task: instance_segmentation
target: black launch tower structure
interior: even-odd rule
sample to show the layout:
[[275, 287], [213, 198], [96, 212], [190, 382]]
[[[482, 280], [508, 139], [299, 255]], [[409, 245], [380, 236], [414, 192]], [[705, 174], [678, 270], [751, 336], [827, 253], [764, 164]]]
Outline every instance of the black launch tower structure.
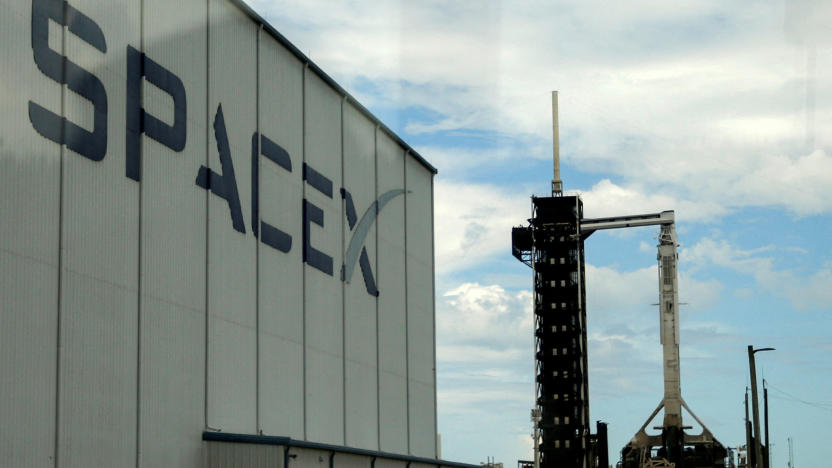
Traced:
[[583, 208], [581, 199], [576, 196], [555, 196], [551, 197], [532, 197], [532, 216], [528, 226], [512, 228], [512, 252], [515, 257], [532, 268], [534, 272], [534, 294], [536, 391], [537, 405], [541, 410], [540, 466], [544, 468], [567, 467], [584, 468], [597, 466], [601, 452], [606, 467], [606, 440], [590, 435], [586, 328], [584, 240], [580, 227]]

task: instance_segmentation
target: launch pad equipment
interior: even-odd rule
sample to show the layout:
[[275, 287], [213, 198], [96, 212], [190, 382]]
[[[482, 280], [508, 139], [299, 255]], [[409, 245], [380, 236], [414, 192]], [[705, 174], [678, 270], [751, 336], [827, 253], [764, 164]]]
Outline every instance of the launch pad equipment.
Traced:
[[[622, 452], [622, 468], [645, 468], [659, 466], [672, 466], [676, 468], [706, 468], [723, 467], [727, 451], [704, 424], [692, 411], [681, 396], [679, 344], [679, 308], [677, 262], [678, 258], [674, 211], [665, 211], [660, 213], [643, 215], [581, 220], [581, 231], [587, 236], [596, 230], [656, 225], [661, 226], [658, 241], [658, 271], [660, 340], [663, 350], [664, 396], [660, 403]], [[692, 428], [683, 424], [682, 407], [686, 410], [702, 428], [701, 434], [687, 434], [684, 430]], [[664, 414], [663, 424], [653, 428], [662, 431], [660, 435], [648, 435], [644, 430], [663, 408]]]
[[[597, 230], [659, 225], [660, 229], [658, 250], [660, 335], [663, 348], [664, 398], [623, 451], [621, 468], [723, 468], [727, 452], [681, 398], [679, 363], [679, 312], [675, 220], [673, 211], [650, 214], [588, 219], [583, 218], [583, 204], [579, 196], [564, 196], [560, 170], [558, 94], [555, 90], [552, 96], [554, 170], [550, 197], [532, 197], [532, 216], [528, 225], [512, 228], [512, 255], [533, 269], [534, 286], [536, 405], [532, 412], [535, 425], [535, 468], [608, 468], [606, 424], [599, 422], [597, 434], [589, 434], [589, 394], [587, 356], [584, 240]], [[683, 406], [703, 429], [700, 435], [686, 435], [682, 419]], [[648, 435], [644, 429], [663, 408], [664, 418], [660, 435]]]
[[[689, 407], [681, 396], [679, 348], [679, 313], [677, 259], [677, 242], [673, 219], [673, 212], [669, 212], [669, 222], [660, 223], [660, 229], [658, 249], [659, 313], [661, 342], [663, 351], [664, 398], [622, 452], [622, 468], [645, 468], [661, 461], [666, 461], [677, 468], [704, 468], [723, 467], [727, 451]], [[692, 427], [683, 425], [682, 408], [686, 410], [703, 429], [698, 435], [684, 433]], [[661, 409], [665, 409], [663, 424], [653, 428], [661, 430], [661, 435], [648, 435], [645, 430]]]
[[[547, 468], [558, 466], [591, 467], [594, 461], [590, 454], [599, 452], [601, 447], [592, 444], [602, 442], [589, 434], [584, 263], [584, 240], [596, 230], [660, 225], [658, 250], [660, 339], [663, 349], [664, 398], [622, 452], [622, 468], [645, 468], [661, 466], [680, 468], [722, 468], [727, 451], [690, 409], [681, 396], [679, 357], [679, 313], [676, 234], [674, 212], [602, 218], [582, 218], [582, 203], [579, 197], [555, 196], [542, 198], [532, 197], [533, 214], [529, 227], [515, 227], [512, 233], [513, 255], [534, 269], [535, 279], [535, 313], [537, 404], [541, 411], [540, 467]], [[701, 434], [686, 434], [682, 416], [683, 407], [702, 428]], [[644, 430], [663, 408], [664, 418], [660, 435], [650, 435]]]
[[539, 448], [539, 467], [544, 468], [566, 467], [573, 468], [587, 468], [592, 466], [589, 461], [590, 448], [588, 390], [586, 342], [583, 239], [580, 232], [582, 205], [580, 197], [532, 197], [533, 214], [528, 227], [516, 227], [512, 229], [512, 254], [533, 269], [534, 289], [536, 404], [540, 417], [538, 424], [540, 438], [534, 441]]

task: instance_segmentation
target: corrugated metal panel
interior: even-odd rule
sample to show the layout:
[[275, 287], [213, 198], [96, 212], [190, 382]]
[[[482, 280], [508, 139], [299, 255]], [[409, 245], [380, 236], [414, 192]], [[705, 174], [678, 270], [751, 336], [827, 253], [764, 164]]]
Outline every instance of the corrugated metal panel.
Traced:
[[[209, 196], [208, 231], [208, 352], [207, 425], [225, 431], [256, 432], [256, 247], [254, 237], [250, 234], [251, 164], [251, 135], [256, 126], [256, 27], [237, 8], [223, 0], [211, 0], [209, 6], [210, 17], [209, 34], [209, 114], [210, 136], [208, 145], [209, 165], [214, 174], [222, 174], [226, 194], [232, 184], [232, 165], [240, 205], [213, 194]], [[225, 164], [221, 164], [219, 149], [224, 126], [229, 154]], [[237, 208], [238, 229], [244, 229], [245, 233], [235, 230], [232, 219]], [[218, 118], [220, 104], [225, 125]]]
[[[0, 460], [9, 466], [47, 466], [54, 456], [57, 326], [60, 147], [36, 133], [27, 115], [29, 100], [60, 114], [61, 102], [61, 86], [43, 74], [36, 67], [30, 42], [31, 8], [27, 3], [3, 0], [0, 4], [0, 72], [0, 203], [0, 336], [0, 441]], [[59, 33], [53, 40], [60, 48], [61, 38]]]
[[[343, 372], [343, 318], [342, 283], [340, 279], [339, 268], [342, 262], [342, 204], [338, 191], [342, 184], [341, 169], [341, 98], [317, 76], [307, 73], [305, 79], [305, 141], [305, 164], [331, 181], [332, 187], [331, 198], [308, 183], [304, 184], [304, 199], [323, 213], [323, 226], [310, 223], [310, 245], [331, 258], [331, 270], [327, 273], [306, 263], [304, 267], [305, 319], [306, 438], [313, 441], [340, 444], [344, 443]], [[308, 210], [316, 210], [308, 205]]]
[[259, 129], [263, 136], [281, 147], [289, 154], [292, 172], [264, 156], [259, 156], [260, 192], [259, 216], [261, 221], [291, 236], [291, 246], [287, 253], [261, 242], [259, 246], [259, 369], [260, 427], [264, 433], [288, 436], [302, 439], [304, 435], [303, 322], [302, 204], [303, 126], [303, 68], [299, 61], [269, 36], [260, 34]]
[[[34, 261], [14, 253], [0, 251], [0, 270], [14, 274], [4, 274], [0, 286], [0, 367], [4, 374], [0, 382], [0, 418], [4, 422], [0, 428], [0, 435], [3, 441], [0, 445], [0, 460], [8, 466], [44, 466], [51, 462], [54, 452], [55, 408], [55, 377], [57, 269], [51, 265]], [[32, 287], [33, 283], [42, 286], [43, 290], [35, 291]]]
[[[142, 159], [141, 187], [142, 205], [142, 241], [140, 333], [140, 387], [139, 440], [140, 466], [201, 467], [205, 465], [201, 441], [193, 435], [204, 429], [205, 383], [205, 332], [206, 192], [193, 183], [200, 166], [206, 163], [207, 154], [206, 129], [207, 4], [205, 0], [190, 0], [172, 3], [161, 0], [144, 0], [143, 47], [148, 57], [176, 75], [187, 85], [187, 143], [183, 151], [177, 152], [146, 136], [141, 139]], [[149, 114], [170, 124], [175, 120], [174, 100], [145, 79], [143, 87], [143, 107]]]
[[[384, 293], [379, 295], [378, 328], [379, 368], [379, 430], [381, 450], [397, 453], [408, 453], [407, 420], [407, 359], [405, 264], [404, 197], [396, 197], [379, 214], [377, 223], [378, 235], [378, 288]], [[377, 153], [378, 193], [404, 188], [404, 151], [384, 133], [377, 133]]]
[[407, 462], [387, 459], [377, 459], [375, 464], [375, 468], [407, 468]]
[[[434, 467], [477, 468], [477, 465], [403, 454], [395, 454], [351, 447], [307, 441], [296, 440], [286, 437], [205, 431], [202, 435], [202, 439], [208, 443], [209, 451], [213, 452], [218, 445], [229, 444], [245, 444], [251, 447], [263, 446], [289, 448], [282, 453], [289, 458], [285, 462], [293, 465], [308, 466], [318, 463], [324, 462], [324, 455], [328, 458], [330, 466], [344, 466], [345, 462], [349, 466], [365, 466], [380, 462], [381, 466], [396, 467], [399, 463], [412, 464], [428, 467]], [[245, 446], [239, 445], [240, 450]]]
[[[32, 56], [31, 3], [0, 0], [3, 43], [14, 45], [0, 51], [2, 98], [0, 146], [0, 229], [0, 267], [3, 275], [0, 287], [0, 365], [16, 373], [3, 381], [0, 418], [16, 431], [0, 435], [15, 442], [11, 453], [0, 453], [17, 466], [57, 456], [61, 465], [114, 466], [138, 464], [148, 466], [201, 466], [205, 454], [196, 434], [206, 426], [250, 434], [256, 431], [401, 453], [408, 452], [408, 431], [425, 431], [424, 421], [408, 422], [408, 413], [433, 413], [432, 386], [432, 377], [422, 378], [424, 348], [412, 348], [410, 391], [426, 392], [408, 403], [408, 343], [432, 330], [431, 262], [405, 266], [405, 196], [397, 196], [384, 207], [363, 242], [380, 299], [368, 293], [359, 259], [346, 287], [341, 279], [344, 252], [353, 236], [339, 188], [348, 188], [358, 219], [381, 193], [404, 188], [404, 160], [428, 174], [419, 159], [404, 154], [401, 141], [387, 134], [359, 104], [344, 100], [344, 91], [275, 34], [265, 34], [238, 1], [194, 0], [174, 5], [155, 0], [111, 2], [75, 1], [71, 4], [102, 30], [106, 53], [50, 20], [49, 47], [60, 51], [66, 34], [66, 55], [101, 80], [107, 97], [107, 151], [99, 162], [37, 135], [27, 117], [29, 98], [91, 131], [95, 126], [92, 102], [61, 86], [37, 69]], [[140, 137], [141, 171], [127, 178], [126, 132], [128, 48], [137, 49], [183, 81], [187, 98], [187, 143], [180, 153], [145, 135]], [[254, 238], [252, 160], [259, 169], [259, 218], [293, 237], [288, 253]], [[147, 79], [142, 81], [142, 108], [167, 125], [175, 121], [174, 99]], [[309, 224], [309, 243], [333, 261], [329, 272], [304, 262], [303, 201], [321, 210], [323, 222]], [[287, 151], [293, 166], [291, 172], [263, 156], [252, 157], [252, 136], [256, 131]], [[223, 127], [234, 178], [220, 160], [215, 120]], [[431, 320], [407, 332], [405, 296], [427, 296], [413, 301], [409, 321]], [[236, 227], [227, 197], [230, 185], [236, 185], [239, 204]], [[413, 250], [426, 251], [432, 233], [421, 228], [413, 236], [427, 236]], [[214, 193], [200, 170], [204, 164], [214, 172]], [[304, 183], [304, 162], [320, 176]], [[321, 180], [331, 183], [331, 194], [321, 193]], [[409, 290], [404, 286], [411, 274], [417, 279]], [[60, 451], [52, 454], [56, 431]], [[221, 104], [223, 125], [216, 119]]]
[[330, 453], [326, 451], [320, 450], [304, 449], [293, 447], [290, 450], [290, 454], [297, 456], [290, 459], [289, 468], [329, 468], [329, 459]]
[[212, 468], [283, 468], [283, 455], [284, 447], [271, 445], [260, 445], [236, 443], [216, 443], [212, 444], [208, 444], [208, 455], [209, 461], [207, 467]]
[[346, 454], [337, 454], [333, 460], [333, 468], [370, 468], [372, 459], [371, 457], [358, 455]]
[[406, 202], [407, 248], [407, 301], [409, 422], [410, 450], [413, 455], [431, 457], [436, 457], [435, 428], [435, 405], [433, 389], [435, 371], [433, 365], [434, 335], [433, 322], [433, 268], [431, 179], [433, 175], [414, 160], [408, 159], [406, 163], [406, 183], [408, 191]]
[[[66, 148], [64, 155], [61, 297], [61, 332], [59, 399], [59, 462], [62, 467], [135, 466], [136, 442], [137, 314], [139, 211], [139, 186], [124, 176], [125, 102], [125, 46], [139, 42], [139, 4], [127, 0], [103, 3], [92, 0], [77, 0], [72, 6], [94, 20], [104, 34], [108, 50], [105, 54], [73, 34], [66, 32], [66, 54], [67, 58], [100, 78], [108, 97], [106, 156], [99, 163]], [[66, 117], [86, 129], [92, 129], [94, 112], [88, 100], [68, 90], [65, 94]]]
[[[360, 241], [363, 232], [359, 227], [359, 222], [376, 200], [375, 147], [375, 129], [373, 124], [350, 104], [346, 103], [344, 107], [344, 186], [351, 196], [345, 202], [345, 210], [352, 202], [354, 227], [350, 229], [351, 214], [347, 216], [344, 232], [344, 244], [345, 252], [352, 242], [364, 247], [358, 261], [352, 265], [351, 280], [345, 287], [344, 323], [345, 355], [345, 423], [346, 445], [370, 449], [378, 449], [377, 323], [376, 296], [377, 291], [376, 238], [375, 221], [371, 226], [364, 241]], [[366, 255], [368, 270], [362, 263]]]

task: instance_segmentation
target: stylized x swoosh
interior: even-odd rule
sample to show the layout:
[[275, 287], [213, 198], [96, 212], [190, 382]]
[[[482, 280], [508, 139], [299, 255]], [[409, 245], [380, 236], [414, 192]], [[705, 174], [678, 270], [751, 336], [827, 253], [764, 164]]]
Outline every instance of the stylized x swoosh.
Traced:
[[356, 226], [345, 255], [345, 261], [344, 278], [345, 282], [349, 283], [356, 263], [358, 259], [365, 240], [370, 228], [376, 219], [382, 208], [391, 200], [397, 196], [405, 193], [405, 189], [395, 189], [382, 194], [366, 211], [359, 222]]

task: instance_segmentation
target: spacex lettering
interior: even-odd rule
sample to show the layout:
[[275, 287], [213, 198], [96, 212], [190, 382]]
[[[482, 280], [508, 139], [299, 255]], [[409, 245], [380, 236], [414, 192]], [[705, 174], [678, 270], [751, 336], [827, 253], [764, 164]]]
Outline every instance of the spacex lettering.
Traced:
[[102, 82], [94, 75], [80, 67], [65, 57], [49, 48], [48, 42], [49, 20], [51, 19], [102, 53], [106, 53], [107, 49], [103, 33], [95, 22], [66, 3], [59, 0], [32, 0], [31, 38], [34, 60], [37, 66], [45, 75], [61, 84], [66, 84], [70, 90], [85, 98], [93, 104], [94, 112], [94, 130], [90, 132], [34, 103], [29, 101], [29, 117], [36, 131], [45, 137], [59, 144], [64, 144], [72, 150], [94, 161], [101, 161], [106, 154], [107, 144], [107, 96]]
[[[40, 135], [94, 161], [102, 161], [107, 154], [107, 93], [100, 79], [49, 47], [49, 19], [54, 21], [104, 55], [108, 51], [102, 30], [93, 20], [72, 7], [64, 0], [33, 0], [31, 28], [33, 56], [38, 69], [47, 76], [93, 104], [93, 130], [89, 131], [33, 102], [28, 102], [29, 118], [33, 127]], [[185, 85], [179, 77], [128, 44], [126, 66], [126, 109], [125, 176], [137, 182], [141, 181], [141, 134], [145, 135], [175, 152], [183, 152], [187, 141], [187, 99]], [[406, 192], [400, 188], [382, 194], [366, 210], [359, 221], [352, 196], [347, 189], [341, 187], [340, 192], [344, 205], [348, 225], [352, 235], [345, 253], [340, 275], [342, 281], [349, 284], [358, 261], [367, 292], [375, 297], [379, 295], [364, 242], [381, 209], [392, 199]], [[232, 228], [242, 234], [247, 234], [223, 111], [221, 103], [216, 109], [213, 126], [221, 173], [203, 165], [196, 172], [195, 185], [227, 201]], [[293, 242], [292, 235], [260, 218], [259, 161], [261, 155], [289, 173], [293, 172], [291, 156], [285, 149], [264, 135], [254, 131], [251, 141], [251, 231], [262, 243], [284, 253], [291, 252]], [[333, 257], [313, 245], [311, 239], [312, 224], [325, 228], [324, 210], [306, 199], [302, 199], [302, 261], [328, 275], [333, 277]], [[174, 116], [172, 126], [148, 113], [142, 106], [141, 90], [144, 79], [173, 99]], [[307, 185], [331, 199], [334, 193], [332, 180], [303, 162], [302, 179]]]

